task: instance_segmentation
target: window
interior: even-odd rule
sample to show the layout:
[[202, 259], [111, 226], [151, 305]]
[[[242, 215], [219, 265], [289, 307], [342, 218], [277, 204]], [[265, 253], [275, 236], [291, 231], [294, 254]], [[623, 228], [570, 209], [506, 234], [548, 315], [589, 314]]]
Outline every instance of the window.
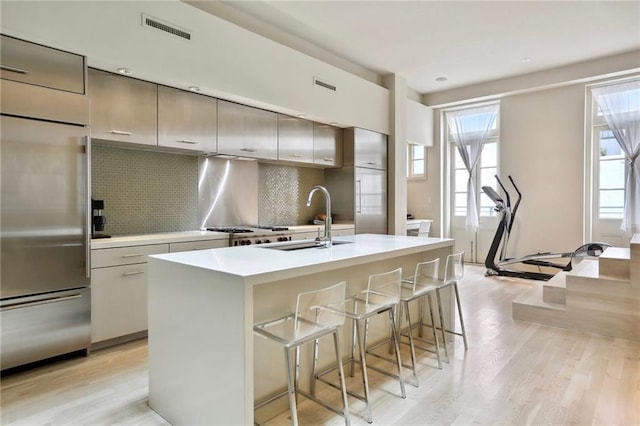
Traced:
[[407, 177], [410, 179], [426, 179], [426, 147], [421, 145], [409, 143], [408, 146], [408, 156]]
[[[613, 132], [605, 122], [602, 111], [598, 106], [594, 97], [592, 108], [592, 112], [594, 160], [594, 200], [597, 207], [594, 215], [596, 219], [615, 220], [622, 220], [624, 212], [625, 182], [625, 173], [628, 166], [624, 153], [615, 137]], [[637, 114], [640, 104], [640, 89], [620, 89], [607, 95], [603, 95], [603, 99], [616, 97], [614, 112], [621, 116]]]
[[598, 146], [599, 150], [599, 181], [598, 204], [598, 219], [622, 219], [624, 207], [625, 171], [625, 166], [624, 155], [613, 135], [613, 131], [606, 129], [596, 129], [597, 135], [599, 142]]
[[[489, 217], [497, 215], [494, 209], [495, 205], [491, 199], [482, 192], [482, 186], [489, 186], [496, 189], [497, 185], [495, 177], [498, 172], [498, 151], [499, 129], [496, 118], [491, 125], [488, 137], [482, 149], [480, 160], [472, 174], [477, 194], [475, 199], [479, 199], [479, 217]], [[453, 201], [452, 211], [454, 216], [463, 217], [467, 215], [467, 185], [469, 174], [454, 141], [452, 134], [452, 129], [448, 126], [448, 140], [452, 155], [454, 171], [452, 175]], [[482, 132], [482, 126], [487, 114], [483, 109], [474, 114], [472, 108], [469, 114], [464, 116], [464, 131], [471, 134]], [[494, 111], [498, 109], [498, 105], [492, 105]]]

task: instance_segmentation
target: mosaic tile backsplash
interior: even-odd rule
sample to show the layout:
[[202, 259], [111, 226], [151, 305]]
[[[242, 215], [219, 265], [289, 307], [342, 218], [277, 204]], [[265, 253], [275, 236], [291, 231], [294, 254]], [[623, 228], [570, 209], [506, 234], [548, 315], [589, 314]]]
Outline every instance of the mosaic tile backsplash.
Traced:
[[323, 169], [319, 169], [266, 164], [259, 164], [258, 215], [260, 225], [303, 225], [311, 223], [316, 214], [324, 212], [324, 198], [319, 194], [315, 194], [310, 207], [306, 207], [306, 201], [311, 188], [316, 185], [322, 185], [324, 181]]
[[[198, 229], [198, 157], [193, 156], [142, 150], [127, 149], [93, 144], [92, 149], [92, 198], [105, 200], [106, 233], [113, 236], [162, 232], [190, 231]], [[324, 198], [319, 194], [315, 194], [310, 207], [306, 206], [307, 195], [313, 186], [324, 184], [323, 169], [277, 165], [262, 163], [254, 163], [258, 169], [257, 195], [259, 225], [301, 225], [311, 223], [315, 215], [324, 212]], [[226, 225], [239, 225], [239, 223], [230, 223]]]
[[105, 233], [115, 236], [121, 235], [196, 230], [198, 198], [197, 188], [198, 170], [197, 157], [193, 156], [92, 145], [92, 198], [104, 200], [106, 220]]

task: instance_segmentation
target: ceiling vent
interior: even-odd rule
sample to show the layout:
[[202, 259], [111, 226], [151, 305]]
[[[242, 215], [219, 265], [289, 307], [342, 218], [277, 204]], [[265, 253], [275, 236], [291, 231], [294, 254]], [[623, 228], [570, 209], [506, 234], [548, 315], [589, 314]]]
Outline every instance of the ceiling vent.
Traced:
[[164, 22], [156, 18], [150, 16], [143, 13], [142, 16], [142, 25], [144, 28], [153, 29], [159, 30], [177, 37], [187, 40], [191, 40], [191, 33], [173, 24], [166, 22]]
[[322, 80], [316, 77], [313, 78], [314, 85], [319, 86], [332, 91], [337, 91], [337, 87], [333, 84]]

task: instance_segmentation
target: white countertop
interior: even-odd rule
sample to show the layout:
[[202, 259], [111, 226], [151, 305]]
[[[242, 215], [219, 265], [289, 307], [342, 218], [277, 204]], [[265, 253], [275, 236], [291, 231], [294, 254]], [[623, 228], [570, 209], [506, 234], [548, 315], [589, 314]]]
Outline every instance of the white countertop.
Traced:
[[453, 239], [443, 238], [421, 238], [391, 235], [361, 234], [334, 238], [334, 241], [351, 242], [347, 244], [334, 245], [329, 248], [312, 248], [300, 250], [286, 251], [267, 249], [269, 245], [233, 247], [155, 255], [149, 256], [150, 262], [159, 259], [244, 278], [245, 283], [256, 284], [334, 269], [421, 252], [453, 245]]
[[[127, 235], [101, 239], [91, 239], [91, 249], [101, 249], [144, 245], [174, 243], [192, 241], [199, 241], [221, 239], [229, 239], [229, 234], [221, 232], [205, 231], [186, 231], [182, 232], [154, 233], [149, 234]], [[324, 225], [300, 225], [298, 226], [290, 226], [289, 229], [296, 233], [301, 232], [314, 232], [319, 228], [323, 229]], [[354, 224], [333, 224], [332, 230], [350, 229], [354, 229]]]
[[118, 247], [173, 243], [180, 242], [225, 239], [229, 239], [229, 234], [221, 232], [203, 231], [186, 231], [182, 232], [157, 233], [121, 236], [101, 239], [91, 239], [91, 249], [101, 249]]

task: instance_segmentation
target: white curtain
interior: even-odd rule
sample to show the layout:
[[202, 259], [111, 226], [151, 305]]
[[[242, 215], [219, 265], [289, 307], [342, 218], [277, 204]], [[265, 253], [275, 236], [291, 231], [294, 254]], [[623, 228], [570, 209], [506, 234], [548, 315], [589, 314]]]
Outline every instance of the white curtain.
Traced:
[[473, 170], [480, 161], [482, 149], [492, 130], [496, 121], [498, 110], [498, 105], [490, 105], [482, 107], [446, 112], [446, 117], [450, 133], [455, 143], [456, 147], [469, 174], [467, 185], [467, 207], [465, 228], [475, 233], [479, 227], [478, 209], [476, 202], [476, 192], [473, 177]]
[[640, 107], [640, 81], [632, 81], [625, 83], [600, 87], [592, 89], [593, 96], [604, 117], [605, 122], [612, 131], [621, 149], [624, 153], [628, 165], [625, 169], [625, 198], [623, 218], [620, 230], [630, 233], [640, 231]]

